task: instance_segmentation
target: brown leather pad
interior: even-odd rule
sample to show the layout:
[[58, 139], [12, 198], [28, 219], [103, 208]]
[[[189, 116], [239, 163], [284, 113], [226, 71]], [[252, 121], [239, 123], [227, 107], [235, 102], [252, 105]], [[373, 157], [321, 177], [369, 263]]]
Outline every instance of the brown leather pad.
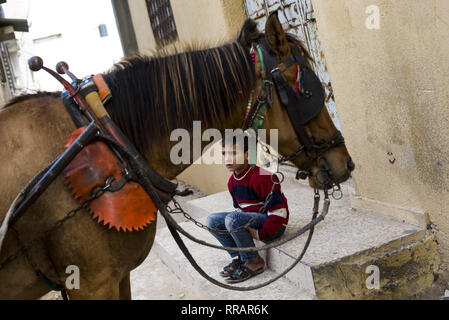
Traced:
[[[115, 192], [111, 192], [107, 191], [100, 197], [94, 200], [87, 205], [87, 209], [98, 222], [102, 223], [110, 229], [114, 228], [118, 231], [125, 231], [142, 230], [152, 222], [155, 221], [157, 210], [152, 200], [140, 185], [132, 181], [128, 181], [121, 189]], [[66, 185], [77, 200], [82, 203], [91, 196], [94, 190], [105, 185], [107, 179], [113, 175], [116, 181], [114, 183], [122, 179], [122, 169], [119, 162], [113, 153], [106, 144], [100, 141], [96, 141], [86, 146], [63, 171]], [[80, 128], [73, 133], [67, 140], [66, 148], [80, 135], [84, 128]]]

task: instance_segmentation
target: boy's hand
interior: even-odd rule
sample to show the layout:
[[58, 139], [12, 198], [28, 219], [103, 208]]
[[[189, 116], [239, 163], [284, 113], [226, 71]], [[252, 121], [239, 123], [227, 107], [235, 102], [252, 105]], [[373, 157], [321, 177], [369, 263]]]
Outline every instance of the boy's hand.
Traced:
[[258, 234], [258, 230], [255, 229], [250, 227], [248, 227], [246, 228], [252, 237], [253, 238], [258, 240], [259, 238]]

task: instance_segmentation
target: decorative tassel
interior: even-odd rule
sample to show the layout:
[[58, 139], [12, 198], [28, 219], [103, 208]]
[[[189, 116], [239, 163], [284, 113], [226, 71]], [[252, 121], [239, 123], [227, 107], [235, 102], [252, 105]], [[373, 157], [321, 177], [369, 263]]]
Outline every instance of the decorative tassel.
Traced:
[[251, 54], [252, 60], [254, 65], [255, 63], [255, 52], [254, 47], [252, 47], [250, 52]]
[[250, 95], [250, 96], [247, 106], [244, 119], [243, 122], [243, 127], [246, 122], [249, 116], [250, 112], [252, 108], [252, 102], [253, 98], [254, 90], [253, 90]]
[[297, 62], [297, 69], [296, 73], [295, 82], [294, 83], [297, 94], [303, 93], [303, 84], [302, 69], [301, 69], [299, 64]]

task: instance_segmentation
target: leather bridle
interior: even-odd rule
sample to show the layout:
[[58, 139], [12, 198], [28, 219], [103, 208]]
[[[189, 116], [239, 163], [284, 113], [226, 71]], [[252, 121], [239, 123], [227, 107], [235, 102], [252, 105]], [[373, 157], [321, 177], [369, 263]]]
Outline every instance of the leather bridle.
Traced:
[[[317, 76], [308, 66], [296, 45], [291, 46], [292, 56], [282, 63], [278, 63], [276, 59], [268, 54], [264, 55], [262, 51], [267, 51], [268, 45], [262, 36], [253, 46], [251, 52], [255, 62], [255, 54], [258, 53], [261, 63], [262, 89], [254, 105], [253, 105], [250, 98], [244, 123], [243, 130], [252, 129], [256, 131], [262, 127], [267, 107], [273, 105], [273, 88], [275, 88], [281, 103], [285, 106], [294, 129], [302, 145], [298, 150], [287, 156], [281, 158], [280, 162], [292, 161], [302, 154], [305, 154], [306, 160], [297, 173], [296, 178], [304, 180], [312, 176], [311, 169], [314, 162], [323, 162], [323, 168], [316, 173], [317, 180], [319, 180], [319, 173], [326, 170], [328, 181], [317, 181], [325, 186], [330, 186], [333, 182], [332, 172], [324, 156], [326, 152], [345, 143], [340, 131], [326, 141], [318, 141], [307, 133], [306, 125], [321, 112], [325, 99], [323, 86]], [[303, 83], [296, 92], [285, 78], [283, 72], [294, 64], [298, 65]]]

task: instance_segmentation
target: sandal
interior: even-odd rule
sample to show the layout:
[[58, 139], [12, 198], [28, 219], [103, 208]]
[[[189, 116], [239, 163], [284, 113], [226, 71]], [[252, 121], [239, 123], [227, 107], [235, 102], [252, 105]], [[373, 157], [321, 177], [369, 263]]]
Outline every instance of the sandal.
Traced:
[[240, 258], [236, 258], [238, 259], [235, 259], [228, 265], [223, 268], [223, 272], [222, 270], [219, 274], [223, 277], [228, 277], [232, 275], [235, 271], [239, 269], [242, 264], [243, 266], [243, 262]]
[[245, 281], [255, 276], [264, 272], [264, 266], [255, 271], [253, 271], [246, 266], [246, 265], [242, 264], [240, 268], [230, 275], [230, 277], [225, 281], [228, 283], [237, 283]]

